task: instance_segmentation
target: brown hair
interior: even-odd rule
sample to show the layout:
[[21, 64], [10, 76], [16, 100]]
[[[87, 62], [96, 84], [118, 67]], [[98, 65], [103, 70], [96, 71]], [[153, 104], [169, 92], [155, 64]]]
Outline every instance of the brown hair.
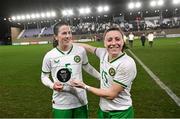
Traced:
[[123, 38], [124, 41], [124, 33], [123, 32], [119, 27], [115, 26], [111, 26], [110, 28], [105, 31], [103, 35], [103, 39], [105, 39], [106, 34], [111, 31], [115, 31], [113, 30], [118, 31], [121, 33], [121, 34]]
[[[70, 25], [66, 22], [63, 21], [56, 23], [53, 28], [53, 32], [55, 36], [56, 35], [57, 37], [59, 30], [59, 28], [64, 25], [68, 25], [66, 26]], [[53, 42], [53, 47], [57, 47], [58, 46], [58, 42], [54, 37]]]
[[112, 26], [104, 32], [103, 36], [103, 40], [105, 40], [105, 37], [108, 32], [113, 31], [119, 31], [121, 33], [124, 43], [122, 50], [122, 52], [126, 49], [128, 48], [125, 43], [124, 38], [124, 33], [121, 29], [121, 28], [116, 26]]

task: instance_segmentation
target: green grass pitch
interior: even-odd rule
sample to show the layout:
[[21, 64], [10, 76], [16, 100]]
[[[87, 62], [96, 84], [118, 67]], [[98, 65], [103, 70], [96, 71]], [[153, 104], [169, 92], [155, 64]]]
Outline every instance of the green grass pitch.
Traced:
[[[26, 118], [41, 117], [46, 118], [51, 117], [51, 99], [52, 91], [41, 83], [40, 79], [42, 59], [46, 52], [50, 50], [53, 47], [50, 45], [31, 45], [29, 46], [1, 46], [0, 49], [0, 118], [4, 117], [7, 118], [19, 118], [21, 117]], [[145, 47], [141, 47], [140, 40], [135, 40], [134, 46], [131, 50], [142, 60], [144, 64], [150, 68], [179, 98], [180, 96], [180, 54], [180, 38], [160, 38], [155, 40], [152, 48], [149, 47], [147, 41]], [[134, 81], [131, 92], [132, 96], [135, 113], [135, 118], [180, 118], [180, 109], [171, 98], [167, 95], [165, 91], [160, 88], [137, 62], [137, 67], [138, 73], [136, 78]], [[97, 114], [99, 98], [91, 93], [88, 93], [89, 107], [89, 117], [91, 118], [96, 117]], [[92, 86], [99, 87], [99, 82], [91, 77], [87, 73], [83, 72], [85, 82]], [[89, 62], [98, 70], [99, 62], [98, 58], [94, 55], [88, 54], [89, 58]], [[96, 46], [103, 46], [102, 42], [92, 42], [88, 44]]]

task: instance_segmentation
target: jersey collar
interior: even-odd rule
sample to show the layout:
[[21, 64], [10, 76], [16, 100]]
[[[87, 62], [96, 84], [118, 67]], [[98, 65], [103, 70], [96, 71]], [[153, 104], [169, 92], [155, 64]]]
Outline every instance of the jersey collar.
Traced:
[[125, 55], [125, 53], [122, 53], [121, 55], [114, 59], [110, 61], [109, 62], [109, 58], [108, 57], [108, 62], [113, 63], [114, 62]]
[[73, 44], [67, 53], [65, 53], [65, 52], [61, 50], [56, 47], [56, 48], [60, 53], [64, 55], [69, 54], [70, 54], [71, 50], [72, 52], [73, 46]]

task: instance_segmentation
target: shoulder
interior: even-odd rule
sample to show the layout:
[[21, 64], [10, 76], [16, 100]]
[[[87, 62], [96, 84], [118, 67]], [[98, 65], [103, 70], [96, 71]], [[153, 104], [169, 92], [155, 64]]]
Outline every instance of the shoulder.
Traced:
[[126, 54], [125, 54], [123, 58], [126, 59], [123, 61], [126, 61], [130, 63], [131, 63], [135, 62], [133, 58]]
[[101, 55], [101, 56], [105, 54], [106, 52], [107, 54], [107, 52], [106, 48], [96, 48], [94, 52], [97, 56]]
[[122, 57], [122, 62], [121, 63], [122, 65], [121, 66], [125, 68], [132, 68], [136, 66], [134, 59], [126, 54]]
[[55, 48], [52, 49], [45, 54], [44, 58], [51, 58], [57, 53], [57, 49]]
[[73, 44], [73, 53], [78, 54], [83, 56], [87, 54], [85, 48], [76, 44]]
[[107, 48], [96, 48], [96, 50], [104, 52], [108, 51], [105, 49]]
[[79, 45], [75, 44], [73, 44], [73, 46], [74, 50], [81, 51], [85, 51], [85, 48]]

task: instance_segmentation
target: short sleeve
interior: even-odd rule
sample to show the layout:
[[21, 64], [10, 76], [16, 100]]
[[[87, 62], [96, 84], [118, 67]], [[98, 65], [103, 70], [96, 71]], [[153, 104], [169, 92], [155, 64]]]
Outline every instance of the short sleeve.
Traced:
[[46, 54], [43, 60], [42, 67], [42, 72], [45, 73], [50, 73], [51, 71], [51, 66], [50, 59], [47, 54]]
[[121, 64], [116, 71], [116, 75], [114, 77], [114, 82], [121, 84], [124, 88], [129, 87], [136, 76], [136, 67], [135, 63], [128, 62], [128, 63]]
[[96, 48], [94, 52], [96, 56], [100, 58], [100, 59], [105, 55], [106, 51], [106, 49], [104, 48]]
[[84, 65], [88, 64], [88, 59], [87, 54], [85, 49], [83, 47], [82, 59], [83, 57], [82, 64]]

